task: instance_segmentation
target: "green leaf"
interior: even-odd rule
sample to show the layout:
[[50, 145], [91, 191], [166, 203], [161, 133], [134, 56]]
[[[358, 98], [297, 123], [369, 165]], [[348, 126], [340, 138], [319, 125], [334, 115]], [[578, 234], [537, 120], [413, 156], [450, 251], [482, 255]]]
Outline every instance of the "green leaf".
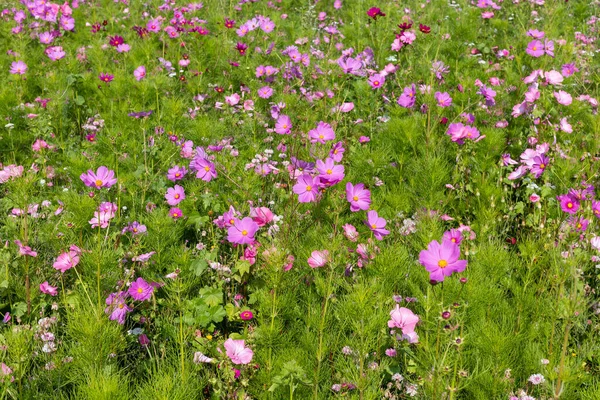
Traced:
[[194, 273], [196, 276], [200, 276], [208, 267], [208, 264], [206, 260], [202, 259], [198, 259], [194, 261], [193, 261], [190, 267], [190, 268]]
[[204, 303], [211, 307], [221, 304], [223, 296], [223, 294], [221, 290], [217, 288], [206, 287], [201, 289], [200, 290], [200, 298], [203, 299]]
[[14, 304], [12, 308], [12, 313], [17, 317], [21, 317], [25, 314], [27, 310], [27, 306], [26, 303], [22, 302], [18, 302]]
[[239, 273], [241, 277], [242, 276], [247, 273], [249, 273], [250, 267], [251, 266], [249, 261], [245, 260], [238, 260], [236, 263], [236, 269]]

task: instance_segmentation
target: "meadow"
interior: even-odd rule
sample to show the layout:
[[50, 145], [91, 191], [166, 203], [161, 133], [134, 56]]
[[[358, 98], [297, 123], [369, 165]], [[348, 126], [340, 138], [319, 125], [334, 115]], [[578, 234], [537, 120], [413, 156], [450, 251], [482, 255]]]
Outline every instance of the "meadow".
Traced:
[[203, 399], [503, 399], [507, 400], [600, 399], [600, 119], [598, 112], [600, 73], [600, 2], [596, 0], [380, 0], [210, 0], [194, 3], [178, 0], [71, 0], [60, 4], [42, 0], [0, 0], [0, 355], [0, 399], [180, 400]]

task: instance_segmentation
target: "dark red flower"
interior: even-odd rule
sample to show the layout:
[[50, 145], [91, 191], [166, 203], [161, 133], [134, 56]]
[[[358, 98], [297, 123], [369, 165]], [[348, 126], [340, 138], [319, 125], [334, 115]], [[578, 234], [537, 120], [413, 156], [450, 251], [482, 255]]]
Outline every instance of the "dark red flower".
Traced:
[[123, 37], [116, 35], [117, 36], [113, 36], [109, 37], [109, 44], [114, 47], [116, 47], [124, 43], [124, 41]]
[[398, 25], [399, 28], [402, 32], [407, 30], [411, 29], [412, 25], [412, 23], [404, 22], [402, 24]]
[[419, 30], [423, 33], [427, 34], [430, 33], [431, 29], [429, 26], [421, 24], [419, 24]]
[[367, 15], [375, 20], [376, 20], [378, 16], [380, 16], [382, 17], [386, 15], [377, 7], [372, 7], [367, 11]]
[[235, 21], [227, 18], [225, 18], [225, 22], [224, 24], [226, 28], [231, 29], [235, 27]]

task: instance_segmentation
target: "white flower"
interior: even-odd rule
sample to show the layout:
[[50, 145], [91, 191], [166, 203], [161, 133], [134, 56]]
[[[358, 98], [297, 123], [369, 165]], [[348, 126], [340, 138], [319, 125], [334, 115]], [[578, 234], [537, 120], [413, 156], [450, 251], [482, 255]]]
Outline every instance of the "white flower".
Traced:
[[591, 240], [590, 238], [590, 243], [593, 248], [599, 251], [600, 251], [600, 237], [596, 236], [594, 236]]
[[213, 359], [206, 356], [203, 353], [199, 352], [195, 352], [194, 355], [194, 360], [193, 358], [194, 363], [198, 364], [203, 363], [212, 363], [213, 361]]

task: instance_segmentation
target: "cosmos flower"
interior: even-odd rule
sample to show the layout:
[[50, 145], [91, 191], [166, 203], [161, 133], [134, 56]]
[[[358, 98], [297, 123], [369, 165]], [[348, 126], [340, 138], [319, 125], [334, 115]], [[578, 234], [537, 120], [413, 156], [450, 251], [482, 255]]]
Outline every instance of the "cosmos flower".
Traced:
[[95, 173], [91, 170], [88, 170], [87, 173], [81, 173], [80, 178], [86, 186], [91, 187], [98, 189], [105, 188], [109, 188], [115, 184], [118, 180], [114, 176], [115, 174], [113, 170], [109, 170], [106, 166], [100, 166]]
[[349, 203], [350, 201], [350, 207], [351, 211], [356, 212], [362, 210], [368, 210], [370, 206], [371, 202], [371, 194], [369, 190], [365, 189], [363, 183], [358, 183], [357, 185], [353, 185], [350, 181], [346, 185], [346, 196]]
[[388, 222], [383, 218], [378, 216], [377, 212], [373, 210], [367, 212], [367, 219], [365, 223], [373, 233], [376, 239], [381, 240], [390, 233], [385, 227]]
[[145, 301], [150, 299], [154, 290], [154, 287], [148, 283], [142, 278], [138, 277], [136, 281], [132, 282], [128, 290], [129, 295], [135, 300], [140, 301]]
[[53, 264], [53, 268], [54, 268], [62, 273], [74, 267], [79, 263], [80, 259], [79, 254], [75, 251], [69, 251], [59, 255], [56, 260]]
[[388, 322], [388, 328], [396, 328], [401, 330], [403, 334], [409, 334], [415, 330], [416, 325], [419, 321], [419, 317], [413, 313], [410, 309], [404, 307], [400, 307], [397, 303], [396, 306], [390, 313], [391, 318]]
[[324, 266], [326, 263], [330, 261], [330, 256], [328, 250], [324, 250], [320, 251], [316, 250], [311, 253], [311, 255], [308, 259], [308, 263], [311, 268], [316, 268]]
[[26, 64], [22, 61], [11, 62], [10, 72], [12, 74], [24, 75], [28, 68]]
[[297, 183], [293, 187], [293, 192], [299, 195], [298, 200], [300, 203], [315, 202], [318, 192], [318, 180], [307, 174], [303, 174], [297, 179]]
[[166, 198], [168, 204], [172, 206], [179, 204], [181, 201], [185, 199], [185, 192], [183, 187], [179, 185], [175, 185], [173, 188], [169, 188], [167, 189], [167, 193], [165, 195], [165, 200]]
[[56, 296], [58, 293], [57, 287], [54, 287], [50, 285], [50, 284], [46, 281], [41, 284], [40, 284], [39, 288], [42, 293], [51, 295], [52, 296]]
[[227, 231], [228, 233], [227, 239], [230, 243], [243, 244], [249, 244], [255, 242], [254, 236], [259, 228], [258, 224], [249, 217], [246, 217], [241, 220], [236, 219], [233, 225], [229, 227]]
[[463, 272], [467, 265], [467, 260], [459, 260], [460, 254], [460, 249], [458, 245], [450, 240], [444, 239], [441, 244], [435, 240], [429, 243], [427, 250], [422, 250], [419, 255], [419, 261], [426, 269], [430, 274], [430, 280], [434, 281], [441, 282], [447, 277], [452, 275], [455, 272]]

